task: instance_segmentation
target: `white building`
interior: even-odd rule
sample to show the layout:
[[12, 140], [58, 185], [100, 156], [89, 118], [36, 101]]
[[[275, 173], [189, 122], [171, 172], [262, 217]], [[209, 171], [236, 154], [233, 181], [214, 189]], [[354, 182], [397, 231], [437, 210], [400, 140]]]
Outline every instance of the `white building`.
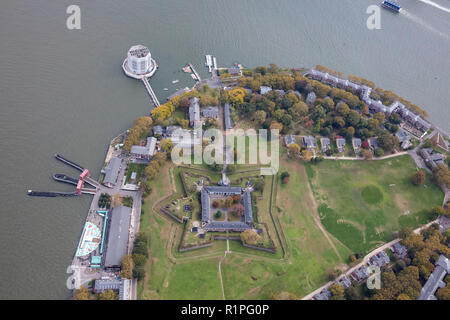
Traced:
[[127, 61], [128, 67], [134, 74], [138, 75], [142, 75], [151, 72], [152, 69], [154, 69], [154, 66], [150, 51], [147, 47], [140, 45], [135, 45], [130, 48], [128, 52], [128, 57]]

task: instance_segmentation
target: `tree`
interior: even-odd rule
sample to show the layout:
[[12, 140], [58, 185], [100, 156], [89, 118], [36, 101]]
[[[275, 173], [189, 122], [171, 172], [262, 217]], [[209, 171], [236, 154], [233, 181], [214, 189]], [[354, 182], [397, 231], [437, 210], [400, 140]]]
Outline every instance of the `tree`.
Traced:
[[381, 148], [386, 152], [390, 152], [394, 149], [398, 147], [399, 143], [399, 139], [386, 131], [382, 131], [378, 137], [378, 142]]
[[345, 289], [342, 285], [335, 283], [329, 287], [329, 289], [332, 295], [331, 300], [345, 300]]
[[308, 106], [305, 102], [301, 101], [299, 101], [299, 102], [295, 104], [290, 108], [288, 110], [289, 113], [292, 117], [294, 121], [297, 121], [301, 119], [301, 117], [305, 116], [307, 115], [309, 110]]
[[374, 155], [377, 157], [382, 157], [384, 154], [384, 150], [380, 148], [376, 148], [374, 152]]
[[281, 180], [283, 184], [287, 184], [289, 181], [290, 175], [289, 173], [285, 171], [286, 172], [282, 172], [281, 175]]
[[105, 290], [104, 292], [99, 295], [99, 299], [102, 300], [118, 300], [118, 293], [115, 292], [115, 291], [108, 289], [110, 290]]
[[426, 175], [424, 171], [423, 170], [419, 170], [413, 175], [411, 180], [414, 185], [418, 186], [422, 186], [425, 184], [426, 180]]
[[373, 155], [371, 151], [369, 150], [363, 150], [362, 153], [363, 158], [366, 160], [371, 160], [373, 157]]
[[372, 117], [377, 120], [378, 120], [378, 123], [381, 124], [385, 122], [385, 117], [384, 113], [380, 112], [377, 113]]
[[398, 295], [397, 300], [412, 300], [407, 294], [401, 293], [403, 294]]
[[75, 293], [73, 297], [73, 300], [89, 300], [89, 293], [88, 289], [84, 286], [79, 287], [81, 288], [75, 290]]
[[296, 158], [299, 154], [301, 149], [299, 145], [295, 143], [293, 143], [288, 146], [289, 153], [289, 157], [292, 158]]
[[348, 105], [345, 103], [340, 103], [337, 107], [337, 111], [344, 117], [345, 117], [350, 113], [350, 109]]
[[165, 139], [161, 141], [161, 147], [166, 153], [170, 153], [172, 149], [173, 145], [172, 141], [169, 139]]
[[237, 216], [241, 217], [244, 216], [245, 212], [245, 208], [244, 207], [241, 203], [237, 203], [232, 206], [232, 212], [234, 212]]
[[121, 260], [121, 276], [124, 278], [131, 279], [132, 277], [132, 272], [134, 267], [134, 263], [131, 255], [124, 255]]
[[448, 167], [443, 164], [439, 164], [434, 168], [433, 172], [433, 176], [437, 184], [441, 185], [445, 185], [448, 188], [450, 188], [450, 171], [449, 173]]
[[312, 158], [312, 154], [311, 151], [305, 149], [305, 150], [302, 151], [302, 157], [305, 162], [310, 162]]
[[248, 229], [246, 230], [240, 234], [241, 240], [244, 243], [252, 245], [256, 245], [258, 242], [260, 237], [255, 230], [251, 229]]
[[413, 234], [413, 232], [412, 228], [406, 226], [402, 227], [399, 231], [399, 236], [401, 239], [405, 239]]
[[279, 130], [280, 133], [283, 129], [283, 125], [275, 120], [271, 122], [270, 127], [271, 130]]
[[233, 203], [233, 198], [231, 197], [227, 197], [225, 200], [225, 207], [227, 208], [231, 208], [231, 207]]
[[257, 110], [259, 111], [256, 111], [253, 118], [255, 122], [259, 125], [262, 125], [266, 119], [267, 117], [267, 116], [266, 112], [262, 110]]
[[450, 286], [448, 284], [444, 287], [439, 289], [436, 293], [436, 297], [440, 300], [450, 300]]
[[347, 117], [347, 121], [350, 126], [356, 126], [359, 122], [361, 117], [357, 110], [352, 110], [348, 113]]

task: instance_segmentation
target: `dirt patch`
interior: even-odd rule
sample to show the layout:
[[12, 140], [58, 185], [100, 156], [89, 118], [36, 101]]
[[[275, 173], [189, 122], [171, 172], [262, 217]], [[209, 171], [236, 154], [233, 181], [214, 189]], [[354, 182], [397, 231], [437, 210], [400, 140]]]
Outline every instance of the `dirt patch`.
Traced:
[[410, 209], [408, 201], [401, 196], [400, 194], [396, 193], [394, 196], [394, 200], [397, 206], [403, 214], [408, 214]]
[[254, 288], [253, 288], [248, 291], [247, 296], [250, 298], [257, 296], [260, 291], [261, 291], [261, 287], [259, 286]]

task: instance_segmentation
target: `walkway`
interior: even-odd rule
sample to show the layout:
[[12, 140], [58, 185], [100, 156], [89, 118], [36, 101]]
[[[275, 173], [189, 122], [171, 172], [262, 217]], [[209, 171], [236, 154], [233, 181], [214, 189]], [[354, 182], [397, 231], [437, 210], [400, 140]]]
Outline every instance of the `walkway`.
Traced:
[[[345, 160], [358, 161], [362, 161], [366, 160], [365, 158], [361, 157], [337, 157], [329, 156], [325, 156], [322, 158], [329, 160]], [[393, 154], [377, 158], [373, 158], [372, 160], [377, 161], [388, 159], [401, 156], [406, 155], [409, 153], [407, 152], [399, 152], [394, 154]]]
[[147, 91], [155, 106], [158, 107], [160, 106], [160, 103], [153, 90], [147, 78], [143, 76], [142, 81], [144, 84]]

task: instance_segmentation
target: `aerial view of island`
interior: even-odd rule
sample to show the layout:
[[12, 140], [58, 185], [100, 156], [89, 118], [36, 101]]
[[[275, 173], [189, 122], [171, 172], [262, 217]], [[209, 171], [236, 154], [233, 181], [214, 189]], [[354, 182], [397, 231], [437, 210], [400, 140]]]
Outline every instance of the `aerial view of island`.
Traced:
[[[213, 317], [233, 315], [268, 315], [273, 300], [312, 300], [450, 300], [450, 103], [447, 96], [450, 85], [450, 9], [445, 0], [353, 1], [192, 0], [138, 1], [131, 8], [129, 1], [79, 1], [75, 4], [20, 0], [0, 5], [0, 86], [2, 147], [1, 242], [2, 270], [0, 300], [161, 300], [182, 301], [174, 307], [175, 314]], [[240, 306], [202, 306], [202, 301], [233, 301]]]

